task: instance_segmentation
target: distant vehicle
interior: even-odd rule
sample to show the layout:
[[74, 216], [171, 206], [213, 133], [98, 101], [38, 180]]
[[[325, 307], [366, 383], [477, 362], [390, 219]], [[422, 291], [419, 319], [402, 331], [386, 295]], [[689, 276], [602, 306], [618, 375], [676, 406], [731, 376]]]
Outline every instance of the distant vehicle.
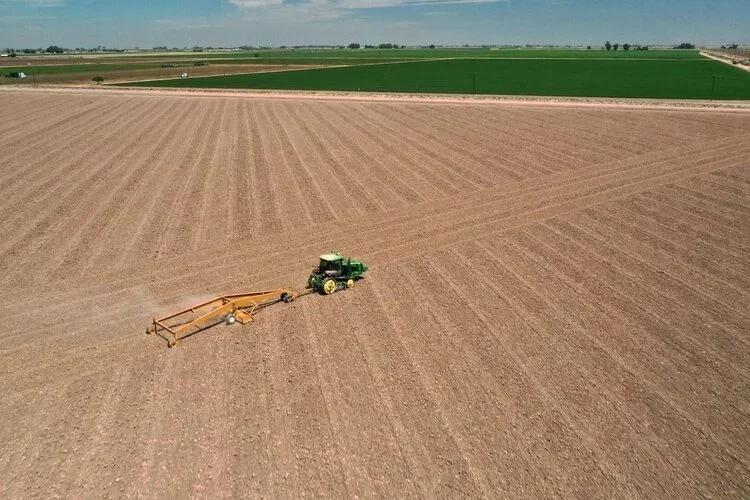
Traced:
[[189, 77], [188, 73], [184, 72], [182, 74], [181, 72], [180, 78], [187, 78]]
[[6, 78], [25, 78], [28, 76], [23, 72], [11, 72], [7, 74], [6, 73]]

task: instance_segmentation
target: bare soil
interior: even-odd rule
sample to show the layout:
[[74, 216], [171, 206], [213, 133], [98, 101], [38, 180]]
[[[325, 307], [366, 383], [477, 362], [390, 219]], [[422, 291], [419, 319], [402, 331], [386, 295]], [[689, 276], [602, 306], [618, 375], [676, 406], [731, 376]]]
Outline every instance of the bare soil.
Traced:
[[91, 79], [96, 76], [102, 76], [105, 84], [120, 83], [150, 80], [179, 78], [183, 72], [188, 73], [189, 77], [230, 75], [302, 69], [308, 67], [297, 65], [234, 65], [223, 64], [219, 65], [197, 66], [184, 66], [165, 68], [133, 69], [110, 71], [100, 71], [93, 68], [88, 72], [62, 73], [54, 73], [29, 75], [24, 79], [0, 79], [0, 85], [11, 85], [19, 87], [50, 86], [99, 86]]
[[[352, 98], [269, 95], [21, 89], [0, 92], [5, 118], [0, 125], [0, 409], [0, 496], [299, 497], [304, 496], [673, 498], [750, 496], [750, 118], [747, 110], [652, 109], [568, 102], [564, 105]], [[327, 297], [312, 296], [262, 311], [251, 326], [220, 326], [187, 339], [174, 349], [144, 331], [152, 318], [220, 294], [302, 285], [318, 255], [332, 249], [363, 259], [371, 270], [354, 289]]]

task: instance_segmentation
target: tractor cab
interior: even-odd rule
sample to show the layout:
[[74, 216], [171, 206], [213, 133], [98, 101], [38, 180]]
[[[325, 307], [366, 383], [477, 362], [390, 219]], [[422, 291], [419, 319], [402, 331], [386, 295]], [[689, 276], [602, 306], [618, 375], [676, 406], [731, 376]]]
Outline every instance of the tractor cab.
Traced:
[[344, 257], [341, 253], [330, 253], [321, 255], [318, 267], [314, 269], [308, 280], [307, 287], [317, 292], [329, 294], [341, 289], [350, 288], [354, 286], [356, 280], [362, 277], [368, 267], [361, 262]]
[[342, 255], [337, 253], [335, 254], [325, 254], [320, 256], [320, 262], [318, 268], [320, 273], [329, 276], [340, 276], [344, 271], [344, 259]]

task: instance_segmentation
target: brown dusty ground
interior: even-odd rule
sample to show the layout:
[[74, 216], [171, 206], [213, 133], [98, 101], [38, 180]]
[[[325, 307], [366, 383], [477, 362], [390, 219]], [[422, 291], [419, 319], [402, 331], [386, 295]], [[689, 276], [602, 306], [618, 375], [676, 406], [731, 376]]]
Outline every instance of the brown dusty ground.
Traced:
[[183, 66], [168, 68], [159, 68], [107, 71], [98, 71], [94, 69], [89, 72], [39, 74], [22, 79], [5, 79], [0, 76], [0, 85], [4, 86], [11, 85], [18, 87], [32, 87], [36, 85], [47, 86], [52, 85], [56, 86], [65, 85], [98, 86], [91, 80], [95, 76], [102, 76], [104, 83], [120, 83], [147, 80], [178, 78], [183, 72], [187, 72], [190, 77], [205, 76], [214, 76], [279, 71], [285, 71], [295, 69], [302, 69], [309, 66], [293, 65], [234, 65], [222, 64], [220, 65], [196, 66]]
[[[27, 90], [0, 92], [5, 118], [0, 125], [0, 415], [0, 497], [299, 497], [304, 496], [673, 498], [750, 496], [750, 112], [624, 109], [577, 106], [319, 99]], [[327, 297], [311, 296], [263, 311], [253, 325], [216, 328], [191, 337], [174, 349], [143, 333], [151, 318], [214, 295], [303, 283], [318, 254], [337, 249], [367, 261], [371, 272], [352, 290]]]

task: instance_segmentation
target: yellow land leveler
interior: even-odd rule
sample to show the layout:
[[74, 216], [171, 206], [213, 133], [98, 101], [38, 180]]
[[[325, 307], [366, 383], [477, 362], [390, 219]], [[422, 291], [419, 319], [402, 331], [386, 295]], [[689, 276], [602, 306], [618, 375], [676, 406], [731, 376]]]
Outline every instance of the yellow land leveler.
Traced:
[[221, 296], [175, 313], [161, 318], [154, 318], [150, 327], [146, 329], [146, 334], [156, 334], [167, 340], [170, 347], [177, 345], [180, 340], [222, 323], [231, 325], [237, 322], [244, 325], [253, 321], [253, 315], [266, 307], [280, 302], [288, 303], [302, 296], [314, 293], [328, 294], [353, 287], [356, 280], [361, 279], [368, 268], [362, 262], [343, 257], [339, 252], [320, 255], [320, 263], [310, 274], [305, 289], [300, 291], [290, 288], [283, 288], [265, 291]]

